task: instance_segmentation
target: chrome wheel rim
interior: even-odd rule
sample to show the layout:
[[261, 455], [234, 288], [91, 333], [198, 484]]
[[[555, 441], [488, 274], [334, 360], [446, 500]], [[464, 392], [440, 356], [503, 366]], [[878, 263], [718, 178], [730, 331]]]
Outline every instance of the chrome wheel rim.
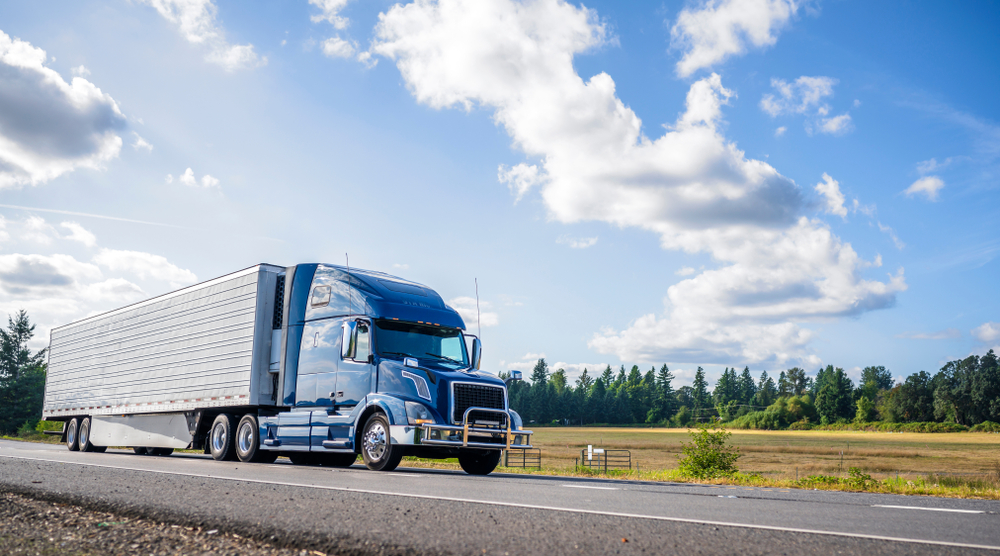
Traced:
[[73, 426], [76, 424], [71, 424], [67, 429], [67, 443], [71, 445], [76, 443], [76, 438], [77, 426]]
[[253, 447], [253, 428], [250, 423], [243, 423], [238, 432], [237, 438], [238, 448], [241, 454], [245, 454], [249, 453]]
[[371, 461], [377, 461], [383, 458], [387, 449], [387, 437], [385, 428], [381, 422], [375, 422], [365, 433], [363, 441], [365, 451]]
[[225, 449], [227, 442], [227, 434], [224, 426], [220, 423], [215, 426], [212, 432], [212, 450], [215, 452], [221, 452]]
[[79, 444], [82, 446], [86, 446], [89, 436], [89, 426], [84, 426], [82, 423], [78, 430]]

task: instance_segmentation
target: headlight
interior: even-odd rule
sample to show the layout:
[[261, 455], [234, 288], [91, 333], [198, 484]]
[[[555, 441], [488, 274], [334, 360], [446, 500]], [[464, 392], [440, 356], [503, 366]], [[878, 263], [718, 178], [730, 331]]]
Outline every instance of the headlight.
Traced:
[[419, 403], [406, 401], [405, 404], [406, 414], [410, 425], [418, 425], [430, 423], [434, 423], [435, 421], [427, 407]]

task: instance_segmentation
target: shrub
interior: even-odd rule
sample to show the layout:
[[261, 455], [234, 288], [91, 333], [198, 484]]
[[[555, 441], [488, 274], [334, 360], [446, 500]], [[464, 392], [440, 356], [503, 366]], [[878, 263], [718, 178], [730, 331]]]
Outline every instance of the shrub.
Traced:
[[970, 432], [983, 432], [1000, 433], [1000, 424], [990, 421], [985, 421], [970, 428]]
[[38, 434], [36, 428], [39, 422], [39, 419], [33, 418], [28, 418], [17, 430], [17, 436], [23, 438], [34, 436]]
[[730, 476], [738, 472], [736, 462], [741, 456], [739, 449], [728, 444], [731, 433], [723, 429], [712, 433], [707, 426], [702, 425], [695, 431], [689, 431], [692, 443], [682, 443], [682, 455], [679, 459], [679, 470], [683, 475], [694, 478], [705, 479]]

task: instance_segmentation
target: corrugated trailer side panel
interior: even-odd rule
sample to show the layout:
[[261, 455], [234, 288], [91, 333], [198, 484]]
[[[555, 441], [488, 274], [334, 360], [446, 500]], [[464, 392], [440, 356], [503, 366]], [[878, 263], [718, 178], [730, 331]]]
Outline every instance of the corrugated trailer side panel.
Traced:
[[271, 383], [267, 373], [269, 355], [275, 278], [283, 268], [259, 264], [252, 268], [52, 330], [43, 415], [48, 418], [81, 414], [124, 414], [179, 411], [208, 407], [269, 403]]

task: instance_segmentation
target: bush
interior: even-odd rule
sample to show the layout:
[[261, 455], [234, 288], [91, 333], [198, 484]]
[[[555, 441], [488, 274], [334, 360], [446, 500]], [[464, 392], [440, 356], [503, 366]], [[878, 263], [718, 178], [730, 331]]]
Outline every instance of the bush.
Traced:
[[990, 421], [985, 421], [970, 428], [970, 432], [981, 432], [1000, 433], [1000, 424]]
[[682, 443], [682, 455], [679, 459], [679, 470], [683, 475], [694, 478], [705, 479], [730, 476], [738, 472], [736, 462], [741, 456], [738, 448], [730, 446], [727, 442], [732, 433], [722, 429], [712, 433], [707, 426], [702, 425], [695, 431], [689, 431], [692, 443]]
[[39, 419], [33, 418], [29, 418], [18, 428], [16, 433], [18, 437], [25, 438], [38, 435], [36, 428], [40, 422]]

